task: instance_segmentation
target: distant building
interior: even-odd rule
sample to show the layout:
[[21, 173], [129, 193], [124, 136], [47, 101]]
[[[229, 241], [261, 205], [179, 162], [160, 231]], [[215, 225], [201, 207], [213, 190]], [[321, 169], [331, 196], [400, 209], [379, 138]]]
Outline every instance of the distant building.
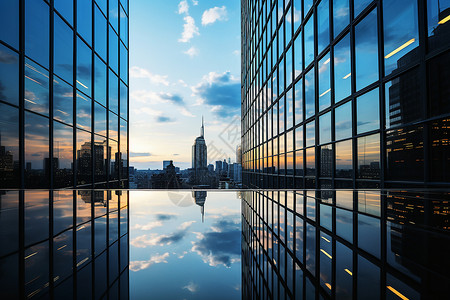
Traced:
[[196, 185], [200, 185], [207, 184], [207, 170], [208, 172], [207, 163], [207, 147], [206, 142], [204, 138], [204, 123], [202, 117], [202, 124], [200, 134], [200, 136], [196, 138], [194, 145], [192, 147], [192, 168], [191, 183]]
[[216, 161], [215, 163], [216, 165], [215, 172], [219, 174], [219, 172], [220, 174], [223, 168], [223, 162], [221, 161]]
[[208, 167], [208, 171], [212, 173], [213, 171], [214, 173], [214, 165], [213, 164], [209, 164]]
[[175, 166], [173, 165], [173, 161], [169, 161], [169, 164], [162, 173], [157, 174], [153, 174], [151, 177], [151, 187], [154, 189], [176, 189], [181, 188], [181, 178], [180, 180], [181, 175], [176, 173]]
[[165, 170], [167, 166], [168, 166], [172, 163], [171, 162], [170, 160], [164, 160], [163, 163], [163, 170]]
[[242, 152], [241, 145], [238, 145], [236, 149], [236, 163], [241, 164], [242, 164]]

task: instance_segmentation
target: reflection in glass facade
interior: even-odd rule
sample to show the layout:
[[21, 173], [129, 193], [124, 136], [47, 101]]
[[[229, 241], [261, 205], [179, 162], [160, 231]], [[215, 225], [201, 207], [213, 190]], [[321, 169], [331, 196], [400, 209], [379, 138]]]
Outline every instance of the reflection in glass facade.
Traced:
[[129, 299], [129, 219], [128, 214], [129, 192], [112, 190], [68, 190], [64, 191], [34, 190], [2, 191], [0, 193], [0, 264], [0, 299], [106, 299]]
[[5, 0], [0, 5], [0, 188], [49, 188], [80, 187], [128, 187], [128, 0], [23, 0]]
[[242, 191], [242, 299], [443, 299], [448, 297], [450, 280], [448, 272], [450, 261], [447, 254], [450, 250], [449, 225], [449, 194], [445, 193], [374, 190], [282, 191]]
[[450, 90], [450, 6], [449, 1], [429, 0], [414, 1], [398, 0], [264, 0], [256, 1], [242, 0], [242, 13], [242, 118], [243, 172], [244, 184], [248, 187], [282, 188], [368, 188], [410, 186], [449, 186], [450, 162], [449, 124], [450, 116], [449, 94]]

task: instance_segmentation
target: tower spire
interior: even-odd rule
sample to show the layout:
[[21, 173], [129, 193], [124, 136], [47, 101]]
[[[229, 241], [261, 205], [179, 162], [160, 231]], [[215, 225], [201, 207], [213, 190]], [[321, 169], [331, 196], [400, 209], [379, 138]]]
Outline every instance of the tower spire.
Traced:
[[204, 137], [204, 119], [202, 115], [202, 123], [200, 135], [202, 137]]

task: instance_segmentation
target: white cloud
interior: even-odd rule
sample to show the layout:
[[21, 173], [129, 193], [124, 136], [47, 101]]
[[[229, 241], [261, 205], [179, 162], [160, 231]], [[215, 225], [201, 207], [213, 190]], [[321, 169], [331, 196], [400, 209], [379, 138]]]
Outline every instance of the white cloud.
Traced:
[[166, 75], [162, 75], [154, 74], [147, 70], [143, 68], [137, 66], [133, 66], [130, 70], [130, 77], [133, 78], [145, 78], [149, 79], [151, 83], [157, 84], [161, 84], [167, 86], [169, 86], [169, 81], [167, 80], [168, 76]]
[[185, 289], [186, 289], [191, 292], [194, 293], [198, 290], [198, 285], [194, 284], [192, 281], [187, 285], [182, 288]]
[[216, 7], [209, 9], [205, 11], [204, 12], [202, 16], [202, 25], [206, 25], [215, 23], [217, 21], [226, 21], [227, 19], [227, 10], [225, 6], [221, 6], [223, 7]]
[[191, 58], [198, 55], [198, 52], [197, 47], [196, 49], [193, 45], [192, 47], [188, 49], [189, 50], [182, 52], [185, 54], [189, 55]]
[[234, 52], [233, 50], [233, 54], [237, 56], [240, 56], [241, 52], [240, 50], [235, 50]]
[[184, 0], [180, 2], [178, 6], [178, 14], [188, 14], [189, 10], [189, 6], [187, 0]]
[[196, 6], [198, 5], [198, 0], [192, 0], [193, 5]]
[[160, 221], [152, 221], [154, 222], [150, 222], [144, 225], [136, 224], [137, 225], [133, 226], [133, 229], [143, 230], [148, 231], [153, 229], [157, 227], [162, 227], [163, 225], [164, 224]]
[[150, 257], [150, 259], [146, 261], [131, 261], [130, 264], [130, 270], [134, 272], [135, 272], [146, 269], [152, 265], [154, 264], [163, 263], [167, 263], [167, 262], [166, 258], [169, 257], [169, 253], [167, 252], [161, 255], [156, 255], [152, 257]]
[[180, 112], [183, 116], [190, 117], [197, 117], [186, 109], [187, 108], [182, 107], [181, 109], [180, 107]]
[[184, 17], [185, 25], [184, 23], [183, 28], [182, 37], [177, 41], [182, 42], [184, 42], [185, 43], [190, 41], [195, 35], [199, 35], [199, 31], [197, 26], [195, 24], [195, 20], [190, 16], [188, 15]]

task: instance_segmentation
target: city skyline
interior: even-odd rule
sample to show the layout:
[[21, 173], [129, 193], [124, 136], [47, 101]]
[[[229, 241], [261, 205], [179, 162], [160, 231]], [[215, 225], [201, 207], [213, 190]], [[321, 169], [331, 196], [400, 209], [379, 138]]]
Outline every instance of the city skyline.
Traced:
[[240, 126], [240, 6], [238, 1], [194, 1], [190, 0], [150, 1], [137, 0], [130, 2], [130, 9], [133, 13], [130, 24], [130, 165], [138, 169], [161, 169], [161, 161], [170, 160], [183, 169], [191, 168], [191, 146], [198, 130], [199, 119], [204, 115], [209, 138], [208, 143], [209, 150], [216, 149], [217, 159], [233, 158], [236, 145], [240, 143], [240, 131], [231, 138], [225, 129]]

